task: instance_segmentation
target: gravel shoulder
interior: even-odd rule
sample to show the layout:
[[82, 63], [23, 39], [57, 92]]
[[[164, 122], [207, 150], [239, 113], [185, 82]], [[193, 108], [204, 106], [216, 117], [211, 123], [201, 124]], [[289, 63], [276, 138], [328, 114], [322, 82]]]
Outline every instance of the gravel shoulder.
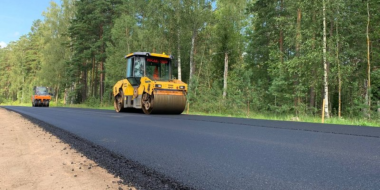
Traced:
[[122, 189], [135, 190], [135, 188], [125, 184], [122, 179], [115, 177], [97, 164], [62, 141], [53, 135], [16, 113], [0, 108], [0, 190], [13, 189], [37, 189], [41, 190], [60, 189], [69, 189], [73, 190], [90, 189]]

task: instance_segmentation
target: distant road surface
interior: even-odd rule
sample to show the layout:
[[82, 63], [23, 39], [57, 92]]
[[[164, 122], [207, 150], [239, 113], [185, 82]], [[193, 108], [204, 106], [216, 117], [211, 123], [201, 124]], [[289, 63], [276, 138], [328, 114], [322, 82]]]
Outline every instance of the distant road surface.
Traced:
[[111, 110], [101, 110], [70, 108], [17, 107], [13, 106], [5, 106], [5, 108], [25, 114], [75, 134], [94, 143], [120, 154], [129, 159], [137, 162], [185, 185], [197, 189], [217, 190], [222, 189], [319, 189], [323, 190], [330, 189], [354, 190], [363, 189], [380, 189], [380, 128], [370, 127], [331, 125], [326, 125], [296, 122], [289, 122], [186, 115], [149, 115], [133, 113], [116, 113]]

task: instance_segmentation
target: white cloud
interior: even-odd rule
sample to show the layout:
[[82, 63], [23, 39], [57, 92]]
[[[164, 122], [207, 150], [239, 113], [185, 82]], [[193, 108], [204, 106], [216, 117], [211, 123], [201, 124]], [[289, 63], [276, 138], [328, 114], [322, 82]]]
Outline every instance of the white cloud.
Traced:
[[0, 44], [0, 48], [4, 48], [8, 46], [7, 45], [5, 42], [1, 41]]

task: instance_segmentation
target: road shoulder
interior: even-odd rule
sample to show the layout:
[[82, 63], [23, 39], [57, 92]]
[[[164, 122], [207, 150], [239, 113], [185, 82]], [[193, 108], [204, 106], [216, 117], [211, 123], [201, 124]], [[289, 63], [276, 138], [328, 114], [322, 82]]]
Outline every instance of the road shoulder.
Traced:
[[114, 176], [85, 156], [78, 152], [69, 145], [64, 143], [58, 138], [16, 113], [0, 108], [0, 183], [1, 184], [0, 190], [7, 189], [37, 189], [41, 190], [54, 189], [136, 189], [125, 184], [121, 179]]

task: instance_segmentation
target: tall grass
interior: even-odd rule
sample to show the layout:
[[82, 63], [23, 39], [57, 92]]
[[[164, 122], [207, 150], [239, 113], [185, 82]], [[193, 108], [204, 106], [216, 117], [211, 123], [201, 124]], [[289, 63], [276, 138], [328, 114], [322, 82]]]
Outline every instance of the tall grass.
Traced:
[[[225, 114], [223, 113], [208, 113], [196, 111], [189, 110], [188, 114], [210, 116], [227, 117], [245, 118], [254, 119], [272, 120], [285, 121], [305, 122], [314, 123], [322, 123], [322, 119], [321, 117], [305, 115], [300, 116], [296, 116], [288, 114], [283, 114], [263, 113], [259, 113], [253, 112], [248, 114], [246, 113]], [[330, 117], [329, 119], [325, 119], [324, 122], [326, 124], [352, 125], [363, 126], [380, 127], [380, 119], [372, 119], [372, 120], [360, 118], [346, 118]], [[183, 114], [187, 114], [186, 109]]]

